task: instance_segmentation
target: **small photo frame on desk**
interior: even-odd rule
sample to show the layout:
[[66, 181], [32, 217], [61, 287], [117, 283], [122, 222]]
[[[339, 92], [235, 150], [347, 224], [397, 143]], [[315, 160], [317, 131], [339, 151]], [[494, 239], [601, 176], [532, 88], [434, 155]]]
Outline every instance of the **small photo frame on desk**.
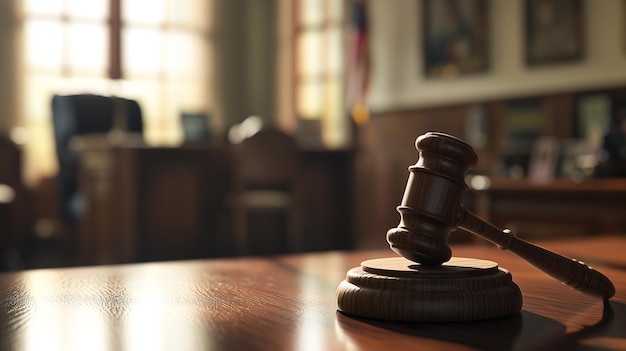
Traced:
[[530, 155], [534, 143], [543, 133], [546, 121], [543, 103], [541, 99], [532, 98], [508, 102], [505, 107], [504, 123], [505, 133], [505, 139], [504, 150], [506, 154], [513, 155]]
[[540, 137], [534, 142], [530, 159], [528, 177], [531, 181], [538, 182], [547, 182], [554, 179], [557, 175], [560, 152], [560, 146], [557, 140], [552, 137]]
[[526, 29], [525, 33], [526, 55], [526, 63], [530, 66], [580, 61], [583, 56], [584, 42], [582, 0], [526, 0], [526, 12], [525, 17]]
[[422, 7], [423, 23], [423, 43], [424, 70], [425, 76], [429, 78], [455, 78], [462, 75], [484, 72], [489, 68], [489, 12], [487, 0], [425, 0]]
[[534, 143], [543, 133], [545, 122], [543, 100], [534, 98], [508, 102], [505, 106], [504, 123], [504, 128], [503, 161], [501, 173], [506, 176], [516, 178], [521, 177], [527, 173], [533, 148]]
[[211, 132], [208, 119], [209, 117], [204, 113], [190, 113], [184, 112], [180, 115], [184, 136], [184, 140], [186, 143], [197, 142], [208, 142], [211, 138]]
[[612, 114], [612, 104], [611, 97], [607, 94], [590, 94], [576, 98], [575, 109], [574, 137], [585, 141], [595, 148], [600, 148], [603, 142], [603, 138], [608, 132], [611, 126]]

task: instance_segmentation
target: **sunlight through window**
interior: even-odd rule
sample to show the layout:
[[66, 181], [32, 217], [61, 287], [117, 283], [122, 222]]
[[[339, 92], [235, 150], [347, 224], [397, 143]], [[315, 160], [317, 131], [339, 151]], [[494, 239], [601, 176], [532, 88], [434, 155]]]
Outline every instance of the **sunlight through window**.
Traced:
[[[29, 182], [41, 177], [55, 174], [57, 166], [52, 135], [50, 102], [54, 94], [91, 93], [101, 95], [117, 95], [137, 100], [140, 104], [144, 121], [144, 137], [148, 143], [162, 145], [177, 145], [183, 138], [179, 120], [182, 112], [209, 113], [210, 95], [209, 89], [211, 56], [209, 50], [211, 2], [203, 0], [25, 0], [23, 4], [24, 61], [24, 76], [22, 108], [24, 114], [22, 125], [29, 131], [24, 150], [25, 162], [24, 172]], [[37, 139], [33, 136], [50, 136]]]
[[296, 21], [296, 114], [302, 119], [314, 121], [319, 121], [324, 145], [331, 148], [346, 146], [350, 141], [350, 133], [348, 119], [345, 112], [343, 88], [343, 83], [345, 71], [344, 62], [345, 58], [343, 30], [345, 13], [344, 2], [336, 0], [299, 0]]

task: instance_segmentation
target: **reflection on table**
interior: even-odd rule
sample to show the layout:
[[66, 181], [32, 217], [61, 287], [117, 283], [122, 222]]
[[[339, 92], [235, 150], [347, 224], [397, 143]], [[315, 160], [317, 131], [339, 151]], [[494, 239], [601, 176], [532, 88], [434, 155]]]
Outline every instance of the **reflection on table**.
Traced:
[[335, 290], [348, 269], [367, 259], [394, 255], [391, 251], [331, 252], [282, 256], [200, 260], [28, 271], [0, 275], [0, 348], [22, 350], [161, 350], [213, 349], [218, 350], [321, 350], [326, 349], [371, 350], [417, 348], [426, 350], [447, 349], [518, 350], [541, 349], [626, 349], [626, 309], [626, 239], [622, 236], [599, 236], [594, 238], [541, 242], [542, 246], [585, 261], [607, 275], [616, 286], [617, 294], [607, 303], [569, 289], [510, 253], [488, 245], [457, 245], [452, 247], [455, 256], [489, 259], [510, 271], [523, 292], [524, 302], [522, 313], [506, 318], [468, 323], [398, 323], [354, 318], [336, 311]]

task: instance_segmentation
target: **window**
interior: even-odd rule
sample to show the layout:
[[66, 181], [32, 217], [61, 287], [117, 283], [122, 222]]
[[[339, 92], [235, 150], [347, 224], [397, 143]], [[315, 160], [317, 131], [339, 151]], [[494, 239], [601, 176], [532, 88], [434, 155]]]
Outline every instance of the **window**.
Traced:
[[26, 179], [56, 173], [56, 161], [52, 134], [50, 105], [52, 95], [88, 92], [106, 95], [118, 95], [138, 100], [142, 108], [146, 141], [153, 144], [175, 144], [183, 140], [179, 119], [182, 112], [207, 113], [211, 104], [209, 88], [211, 60], [209, 46], [211, 42], [209, 0], [24, 0], [23, 7], [24, 62], [23, 105], [24, 119], [21, 123], [29, 130], [29, 140], [26, 146]]
[[318, 121], [321, 127], [322, 140], [325, 146], [333, 148], [346, 146], [350, 141], [349, 121], [346, 115], [344, 98], [345, 60], [344, 26], [345, 22], [345, 5], [343, 0], [299, 0], [295, 9], [295, 39], [296, 43], [295, 80], [295, 104], [296, 114], [300, 119]]
[[208, 46], [209, 41], [207, 0], [124, 0], [122, 8], [122, 22], [124, 26], [122, 32], [121, 60], [124, 78], [133, 83], [135, 91], [139, 94], [145, 114], [152, 117], [147, 122], [146, 139], [159, 143], [178, 143], [182, 138], [182, 131], [179, 121], [180, 112], [199, 112], [206, 111], [210, 104], [208, 91], [210, 78], [208, 69], [210, 61]]

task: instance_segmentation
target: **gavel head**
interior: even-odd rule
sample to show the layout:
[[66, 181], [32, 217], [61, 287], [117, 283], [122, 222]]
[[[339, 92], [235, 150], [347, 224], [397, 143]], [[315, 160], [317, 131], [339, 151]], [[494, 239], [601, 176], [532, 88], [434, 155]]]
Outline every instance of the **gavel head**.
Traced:
[[418, 137], [415, 143], [419, 156], [417, 163], [409, 168], [410, 172], [401, 205], [396, 207], [401, 217], [399, 225], [387, 231], [387, 240], [394, 251], [407, 259], [425, 265], [439, 265], [451, 259], [451, 251], [447, 244], [448, 234], [456, 228], [461, 218], [461, 197], [467, 187], [464, 180], [466, 171], [477, 162], [478, 158], [472, 147], [460, 140], [445, 133], [429, 132]]

